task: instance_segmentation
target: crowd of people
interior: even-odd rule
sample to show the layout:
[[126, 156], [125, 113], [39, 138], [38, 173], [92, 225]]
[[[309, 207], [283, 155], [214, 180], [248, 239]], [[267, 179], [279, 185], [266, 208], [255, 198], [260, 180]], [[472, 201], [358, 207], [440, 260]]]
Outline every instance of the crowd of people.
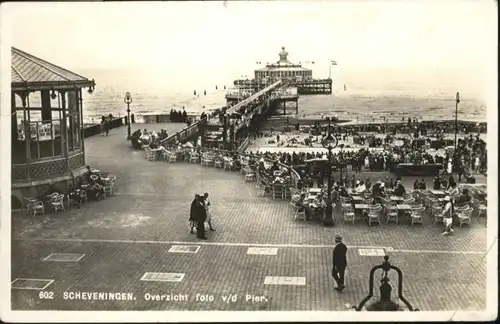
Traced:
[[[337, 151], [332, 154], [332, 164], [337, 168], [345, 168], [351, 164], [353, 172], [362, 172], [363, 169], [371, 171], [394, 171], [397, 165], [403, 163], [409, 163], [417, 165], [441, 164], [445, 173], [458, 173], [461, 179], [462, 175], [487, 172], [487, 156], [486, 143], [477, 135], [470, 134], [465, 139], [458, 139], [456, 153], [453, 147], [439, 150], [432, 149], [427, 145], [415, 145], [417, 140], [404, 138], [397, 145], [393, 145], [397, 139], [389, 134], [383, 141], [377, 138], [385, 144], [383, 149], [361, 148]], [[303, 165], [306, 160], [327, 158], [325, 152], [278, 152], [274, 153], [266, 152], [257, 152], [256, 154], [271, 158], [275, 158], [288, 165]], [[280, 134], [276, 134], [276, 141], [281, 141]], [[365, 141], [368, 137], [361, 137], [361, 143]], [[339, 140], [346, 140], [345, 136]]]
[[100, 128], [100, 132], [101, 136], [109, 136], [110, 127], [110, 123], [113, 119], [113, 117], [111, 113], [107, 116], [103, 116], [101, 117]]
[[187, 114], [185, 110], [181, 111], [176, 111], [178, 110], [171, 109], [169, 117], [171, 122], [187, 123], [188, 122], [188, 118]]

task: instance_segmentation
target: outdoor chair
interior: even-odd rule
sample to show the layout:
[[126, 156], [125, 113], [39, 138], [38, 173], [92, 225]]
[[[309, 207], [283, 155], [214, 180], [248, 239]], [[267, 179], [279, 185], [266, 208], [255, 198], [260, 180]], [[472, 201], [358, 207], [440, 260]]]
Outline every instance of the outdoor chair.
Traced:
[[56, 196], [52, 196], [50, 202], [50, 203], [54, 209], [55, 212], [61, 211], [65, 211], [64, 203], [64, 199], [65, 195], [63, 194], [59, 194]]
[[407, 204], [410, 205], [414, 203], [415, 203], [415, 198], [411, 197], [407, 199], [403, 199], [403, 204]]
[[271, 190], [269, 186], [262, 182], [261, 182], [257, 188], [258, 190], [257, 196], [259, 197], [263, 197], [267, 194], [271, 192]]
[[398, 225], [399, 219], [399, 212], [396, 206], [397, 205], [391, 204], [390, 203], [385, 205], [384, 204], [385, 209], [386, 221], [386, 223], [389, 223], [391, 221], [395, 221], [396, 225]]
[[477, 217], [479, 218], [485, 216], [483, 217], [487, 217], [487, 206], [482, 204], [483, 205], [479, 205], [477, 209]]
[[215, 169], [216, 168], [223, 168], [223, 161], [220, 159], [216, 159], [214, 162]]
[[147, 160], [150, 161], [156, 161], [157, 159], [157, 157], [156, 152], [150, 149], [146, 149], [145, 151], [147, 156]]
[[114, 193], [114, 181], [110, 180], [112, 179], [106, 179], [108, 180], [103, 180], [103, 198], [107, 198], [108, 196], [112, 196]]
[[353, 226], [355, 223], [355, 213], [353, 208], [351, 204], [343, 204], [342, 207], [341, 216], [342, 214], [342, 220], [344, 224], [347, 222], [352, 222]]
[[190, 163], [198, 163], [198, 158], [200, 157], [196, 154], [192, 154], [190, 157]]
[[177, 155], [175, 153], [171, 153], [170, 155], [169, 153], [168, 159], [168, 163], [173, 163], [177, 162]]
[[299, 220], [304, 220], [304, 222], [306, 218], [305, 209], [303, 206], [298, 205], [293, 202], [290, 203], [294, 211], [293, 213], [294, 219], [294, 221]]
[[421, 205], [417, 206], [412, 206], [412, 208], [410, 214], [411, 221], [410, 222], [411, 226], [418, 223], [423, 225], [423, 220], [422, 213], [425, 209], [426, 208]]
[[369, 224], [370, 228], [373, 223], [381, 224], [380, 217], [382, 211], [382, 207], [381, 205], [377, 205], [374, 207], [370, 207], [370, 209], [368, 215], [368, 226]]
[[439, 223], [443, 223], [443, 217], [442, 213], [443, 209], [441, 205], [434, 205], [430, 207], [430, 213], [432, 218], [433, 216], [434, 220], [434, 224]]
[[273, 186], [272, 184], [273, 198], [274, 199], [278, 198], [280, 199], [284, 199], [285, 197], [285, 189], [284, 185], [278, 185], [274, 184]]
[[459, 223], [459, 227], [462, 227], [463, 224], [466, 224], [471, 225], [471, 217], [473, 210], [472, 208], [467, 208], [469, 209], [460, 210], [462, 211], [457, 212], [457, 216]]
[[251, 182], [255, 180], [255, 173], [251, 172], [249, 172], [245, 174], [245, 182]]
[[42, 201], [38, 201], [30, 203], [29, 208], [29, 215], [30, 217], [39, 215], [44, 216], [44, 205]]
[[209, 167], [213, 162], [214, 161], [210, 158], [205, 156], [206, 157], [202, 157], [202, 166]]

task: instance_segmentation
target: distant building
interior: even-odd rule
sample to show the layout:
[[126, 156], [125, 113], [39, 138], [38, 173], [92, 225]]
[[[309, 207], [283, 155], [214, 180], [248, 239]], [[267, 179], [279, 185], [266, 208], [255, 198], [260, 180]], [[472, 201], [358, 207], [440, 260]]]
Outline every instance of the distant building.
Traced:
[[285, 51], [285, 47], [282, 47], [282, 51], [278, 54], [280, 58], [278, 62], [270, 64], [267, 64], [265, 68], [255, 70], [255, 78], [258, 82], [261, 81], [269, 81], [281, 79], [287, 79], [295, 81], [303, 81], [312, 79], [312, 69], [303, 68], [301, 64], [297, 64], [290, 62], [287, 58], [288, 54], [289, 53]]

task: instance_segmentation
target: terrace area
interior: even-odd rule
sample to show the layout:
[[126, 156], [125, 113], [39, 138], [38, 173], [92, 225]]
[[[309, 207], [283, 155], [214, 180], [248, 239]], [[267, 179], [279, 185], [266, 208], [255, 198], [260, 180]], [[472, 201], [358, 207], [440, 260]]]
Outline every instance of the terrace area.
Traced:
[[[487, 243], [485, 218], [474, 218], [471, 225], [456, 229], [453, 236], [439, 236], [442, 228], [426, 217], [422, 226], [384, 224], [370, 228], [365, 223], [343, 224], [336, 210], [336, 226], [329, 228], [312, 222], [294, 221], [289, 201], [259, 197], [255, 183], [245, 181], [240, 173], [183, 162], [147, 161], [142, 151], [134, 151], [126, 140], [126, 127], [113, 129], [108, 137], [95, 136], [85, 140], [86, 164], [117, 176], [115, 196], [57, 213], [50, 212], [30, 220], [21, 211], [12, 214], [12, 281], [21, 278], [44, 279], [51, 283], [43, 290], [54, 292], [54, 300], [39, 300], [37, 290], [12, 289], [12, 309], [67, 310], [325, 310], [337, 311], [348, 310], [368, 294], [368, 269], [382, 261], [381, 254], [388, 254], [393, 264], [400, 267], [405, 274], [404, 295], [419, 310], [482, 310], [486, 304], [486, 260]], [[189, 231], [188, 220], [189, 207], [195, 193], [210, 193], [216, 232], [209, 232], [208, 241], [199, 242]], [[346, 290], [341, 294], [335, 291], [330, 272], [334, 235], [342, 235], [348, 248], [348, 266], [346, 274]], [[121, 301], [72, 300], [63, 298], [65, 292], [118, 292], [131, 293], [133, 298]], [[179, 281], [142, 281], [147, 272], [184, 274]], [[147, 299], [146, 294], [188, 294], [186, 301], [152, 301]], [[43, 260], [53, 253], [69, 253], [83, 256], [75, 262], [52, 262]], [[179, 131], [184, 124], [132, 125], [153, 130], [166, 129], [170, 134]], [[266, 285], [266, 277], [302, 278], [283, 285]], [[190, 253], [175, 253], [171, 248], [177, 245], [193, 247]], [[252, 254], [250, 248], [267, 249], [264, 254]], [[236, 296], [235, 301], [227, 302], [221, 298], [230, 294]], [[203, 301], [200, 295], [214, 296], [213, 302]], [[412, 183], [412, 178], [404, 178], [405, 184]], [[369, 175], [384, 178], [386, 174]]]

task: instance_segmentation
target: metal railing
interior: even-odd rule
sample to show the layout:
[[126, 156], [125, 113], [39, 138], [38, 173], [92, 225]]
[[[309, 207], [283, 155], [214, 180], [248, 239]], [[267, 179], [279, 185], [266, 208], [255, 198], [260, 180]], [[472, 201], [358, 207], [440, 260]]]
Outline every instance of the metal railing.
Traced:
[[[208, 119], [204, 118], [204, 119], [200, 120], [189, 126], [179, 131], [160, 141], [161, 144], [176, 144], [174, 143], [170, 143], [172, 140], [177, 141], [182, 141], [192, 135], [194, 130], [199, 131], [199, 127], [202, 123], [206, 123]], [[281, 84], [281, 79], [271, 85], [249, 97], [241, 101], [235, 105], [226, 110], [226, 114], [229, 114], [242, 107], [246, 105], [255, 99], [259, 97], [268, 91], [273, 89]], [[216, 118], [219, 116], [215, 116], [211, 118]]]

